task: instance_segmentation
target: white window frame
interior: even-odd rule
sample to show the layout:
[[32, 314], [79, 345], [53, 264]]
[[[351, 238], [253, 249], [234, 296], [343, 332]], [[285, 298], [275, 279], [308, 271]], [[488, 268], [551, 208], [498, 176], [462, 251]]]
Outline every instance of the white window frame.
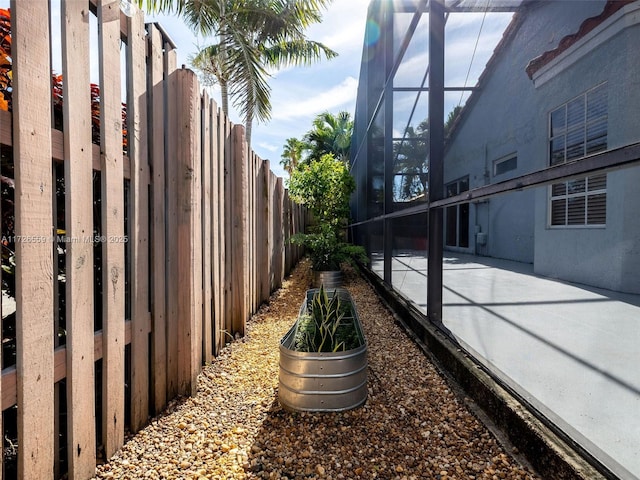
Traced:
[[[493, 176], [495, 177], [505, 175], [510, 172], [517, 170], [518, 166], [518, 161], [517, 163], [518, 157], [515, 152], [508, 155], [502, 157], [493, 161]], [[510, 168], [510, 169], [500, 173], [497, 173], [498, 166], [511, 160], [515, 158], [515, 164], [514, 168]]]
[[[577, 180], [584, 180], [585, 184], [584, 191], [576, 193], [570, 193], [568, 186], [570, 182], [561, 182], [567, 185], [565, 193], [558, 195], [553, 195], [553, 185], [550, 185], [547, 190], [547, 227], [551, 229], [583, 229], [587, 228], [591, 229], [606, 228], [606, 212], [605, 215], [605, 223], [599, 224], [588, 224], [587, 222], [589, 211], [589, 197], [597, 195], [605, 194], [605, 210], [607, 189], [606, 184], [607, 177], [605, 172], [605, 184], [604, 188], [590, 190], [588, 187], [589, 177], [583, 177]], [[584, 101], [584, 117], [582, 121], [582, 125], [572, 130], [576, 131], [581, 128], [583, 133], [583, 156], [569, 160], [569, 162], [578, 161], [585, 158], [588, 140], [587, 137], [587, 127], [596, 121], [587, 122], [587, 98], [590, 93], [600, 88], [607, 88], [607, 82], [604, 82], [563, 103], [553, 108], [548, 114], [547, 155], [548, 157], [547, 164], [552, 167], [552, 152], [551, 143], [554, 139], [564, 136], [565, 140], [564, 145], [564, 161], [556, 163], [553, 165], [567, 163], [567, 143], [566, 139], [567, 133], [566, 125], [563, 134], [552, 136], [552, 114], [562, 108], [566, 110], [568, 105], [581, 97]], [[568, 206], [570, 198], [584, 198], [585, 202], [584, 223], [571, 225], [567, 224], [569, 217], [568, 210]], [[565, 225], [555, 225], [552, 221], [552, 206], [554, 201], [564, 200], [565, 204]], [[608, 135], [608, 101], [607, 106], [606, 113], [598, 117], [597, 121], [606, 120], [607, 137]], [[608, 138], [605, 147], [597, 152], [606, 151], [608, 147]], [[567, 120], [565, 112], [565, 125]]]

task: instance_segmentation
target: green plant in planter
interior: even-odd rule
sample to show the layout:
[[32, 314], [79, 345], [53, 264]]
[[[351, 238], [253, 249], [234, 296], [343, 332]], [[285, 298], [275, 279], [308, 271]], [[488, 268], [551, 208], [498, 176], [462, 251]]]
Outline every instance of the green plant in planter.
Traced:
[[302, 233], [294, 235], [291, 239], [292, 243], [304, 246], [309, 253], [313, 269], [316, 271], [326, 271], [339, 270], [342, 263], [346, 261], [351, 261], [355, 260], [364, 263], [368, 262], [368, 258], [365, 251], [362, 247], [350, 244], [342, 240], [330, 229], [325, 226], [320, 226], [314, 229], [314, 233]]
[[298, 321], [294, 344], [296, 351], [305, 352], [331, 352], [344, 351], [356, 348], [362, 345], [362, 341], [356, 329], [354, 321], [354, 312], [350, 302], [343, 301], [335, 291], [331, 297], [322, 286], [319, 291], [313, 295], [311, 302], [307, 307], [307, 313], [301, 316]]
[[291, 242], [305, 247], [310, 255], [313, 269], [317, 271], [339, 270], [341, 262], [353, 260], [364, 262], [368, 261], [365, 250], [361, 247], [350, 244], [344, 240], [349, 210], [349, 197], [355, 189], [355, 183], [345, 163], [335, 158], [330, 154], [325, 154], [319, 159], [310, 161], [300, 166], [292, 172], [289, 182], [289, 192], [292, 199], [297, 203], [305, 205], [312, 215], [314, 222], [310, 227], [308, 232], [295, 235], [291, 238]]

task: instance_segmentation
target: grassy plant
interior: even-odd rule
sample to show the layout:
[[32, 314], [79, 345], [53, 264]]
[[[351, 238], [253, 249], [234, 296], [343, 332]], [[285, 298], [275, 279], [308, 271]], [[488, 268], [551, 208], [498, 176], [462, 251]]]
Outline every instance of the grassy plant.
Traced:
[[294, 340], [295, 350], [305, 352], [331, 352], [344, 351], [356, 348], [362, 344], [355, 325], [353, 309], [349, 302], [344, 301], [336, 291], [332, 296], [322, 286], [319, 291], [314, 294], [307, 308], [307, 312], [299, 318]]

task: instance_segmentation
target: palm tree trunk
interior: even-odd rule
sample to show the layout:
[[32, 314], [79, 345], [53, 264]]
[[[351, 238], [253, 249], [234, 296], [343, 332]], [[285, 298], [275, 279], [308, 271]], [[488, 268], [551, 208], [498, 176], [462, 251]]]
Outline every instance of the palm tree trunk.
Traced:
[[[221, 95], [222, 109], [227, 118], [229, 115], [228, 90], [227, 78], [228, 78], [224, 68], [221, 74], [221, 78], [219, 79], [221, 88]], [[222, 59], [221, 66], [226, 64], [227, 27], [226, 23], [222, 22], [223, 27], [222, 27], [219, 35], [220, 39], [220, 54]], [[220, 9], [221, 19], [225, 19], [225, 3], [223, 0], [220, 4]], [[224, 81], [220, 80], [224, 76]]]
[[222, 83], [221, 81], [220, 85], [221, 91], [221, 105], [223, 113], [228, 117], [229, 115], [228, 91], [228, 87], [226, 82]]
[[250, 150], [251, 146], [252, 123], [252, 122], [252, 116], [247, 116], [245, 124], [246, 130], [246, 141], [248, 149]]

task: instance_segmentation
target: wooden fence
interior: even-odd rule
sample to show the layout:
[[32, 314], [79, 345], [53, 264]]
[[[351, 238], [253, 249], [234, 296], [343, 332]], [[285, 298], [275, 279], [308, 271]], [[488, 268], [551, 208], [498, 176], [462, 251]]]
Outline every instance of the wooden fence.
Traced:
[[[44, 28], [50, 15], [48, 2], [11, 0], [12, 56], [11, 112], [0, 110], [0, 147], [2, 155], [3, 282], [2, 417], [4, 434], [3, 478], [56, 478], [67, 472], [72, 479], [92, 478], [97, 456], [110, 457], [123, 445], [125, 430], [137, 431], [174, 396], [195, 393], [197, 373], [233, 335], [243, 335], [247, 319], [281, 282], [302, 253], [286, 239], [304, 227], [305, 211], [290, 202], [282, 181], [271, 172], [268, 164], [247, 148], [243, 125], [232, 125], [213, 100], [203, 93], [193, 72], [176, 68], [176, 48], [156, 24], [145, 24], [142, 12], [125, 18], [117, 0], [61, 0], [62, 98], [52, 102], [51, 34]], [[99, 64], [98, 98], [90, 96], [91, 57]], [[91, 46], [91, 37], [97, 38], [97, 52]], [[126, 118], [121, 99], [126, 98]]]

